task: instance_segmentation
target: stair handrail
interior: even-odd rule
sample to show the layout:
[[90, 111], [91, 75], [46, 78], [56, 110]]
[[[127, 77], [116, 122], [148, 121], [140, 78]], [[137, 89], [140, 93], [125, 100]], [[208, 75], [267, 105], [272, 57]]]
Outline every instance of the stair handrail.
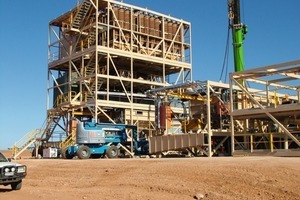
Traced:
[[35, 129], [31, 131], [30, 131], [26, 134], [19, 140], [13, 145], [13, 148], [20, 148], [24, 145], [31, 139], [35, 138], [36, 134], [41, 130], [39, 129]]

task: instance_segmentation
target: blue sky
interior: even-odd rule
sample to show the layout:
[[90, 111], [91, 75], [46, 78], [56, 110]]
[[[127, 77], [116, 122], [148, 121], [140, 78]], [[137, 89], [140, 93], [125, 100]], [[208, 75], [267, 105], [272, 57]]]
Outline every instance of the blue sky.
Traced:
[[[0, 87], [1, 91], [0, 104], [0, 149], [5, 149], [11, 146], [28, 132], [41, 127], [46, 117], [47, 52], [48, 22], [74, 7], [77, 0], [59, 0], [43, 1], [39, 0], [19, 1], [0, 0], [0, 17], [1, 21], [0, 42]], [[241, 0], [242, 6], [242, 21], [248, 25], [249, 31], [244, 42], [245, 60], [246, 69], [258, 67], [293, 60], [300, 59], [300, 0]], [[123, 2], [143, 7], [178, 18], [181, 18], [192, 23], [193, 80], [208, 80], [219, 81], [223, 63], [228, 26], [227, 11], [227, 0], [190, 0], [186, 1], [174, 0], [123, 0]], [[233, 70], [232, 53], [230, 53], [228, 73]]]

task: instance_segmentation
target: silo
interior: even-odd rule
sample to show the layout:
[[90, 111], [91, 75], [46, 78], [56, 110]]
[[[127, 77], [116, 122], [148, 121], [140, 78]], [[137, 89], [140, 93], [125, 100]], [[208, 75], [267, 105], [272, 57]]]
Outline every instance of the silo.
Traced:
[[161, 36], [160, 33], [161, 22], [159, 18], [156, 18], [155, 20], [154, 31], [154, 35], [157, 36]]
[[[173, 37], [176, 35], [178, 27], [178, 24], [177, 23], [173, 23], [172, 26], [172, 33]], [[178, 34], [175, 38], [175, 41], [178, 41]]]
[[131, 21], [130, 17], [131, 13], [130, 10], [126, 9], [125, 11], [125, 15], [124, 19], [125, 23], [124, 24], [124, 28], [130, 30]]
[[[145, 15], [141, 13], [140, 13], [138, 17], [139, 28], [139, 32], [141, 33], [145, 33], [145, 19], [144, 21]], [[144, 44], [146, 41], [146, 37], [142, 35], [140, 39], [140, 42], [142, 46], [146, 46]]]
[[[116, 21], [119, 17], [118, 7], [113, 7], [111, 12], [110, 10], [110, 24], [114, 26], [118, 26], [117, 25]], [[110, 32], [110, 41], [112, 41], [114, 43], [113, 41], [118, 41], [119, 39], [119, 31], [115, 29], [111, 29], [109, 30]], [[116, 44], [109, 44], [114, 46]]]
[[148, 34], [149, 32], [149, 19], [150, 19], [149, 15], [145, 15], [144, 20], [144, 25], [145, 29], [144, 27], [144, 33]]
[[128, 30], [126, 31], [125, 32], [125, 37], [128, 43], [130, 40], [130, 34], [129, 30], [131, 29], [131, 13], [129, 9], [127, 9], [125, 10], [124, 23], [124, 29]]
[[155, 17], [151, 16], [149, 22], [149, 33], [150, 35], [154, 35], [155, 29], [154, 31], [155, 25]]
[[119, 12], [118, 10], [119, 14], [119, 23], [121, 28], [124, 28], [124, 23], [125, 13], [125, 9], [123, 8], [119, 8]]
[[173, 22], [171, 21], [169, 21], [167, 25], [167, 29], [168, 35], [167, 39], [173, 39]]
[[144, 33], [144, 16], [141, 12], [138, 16], [139, 31], [140, 33]]
[[110, 16], [110, 21], [112, 21], [112, 23], [110, 24], [117, 25], [115, 23], [116, 19], [120, 18], [119, 17], [118, 8], [117, 7], [113, 7], [112, 11], [113, 9], [113, 14], [111, 11]]
[[168, 23], [165, 19], [164, 22], [164, 28], [163, 32], [164, 30], [164, 35], [165, 39], [168, 39]]

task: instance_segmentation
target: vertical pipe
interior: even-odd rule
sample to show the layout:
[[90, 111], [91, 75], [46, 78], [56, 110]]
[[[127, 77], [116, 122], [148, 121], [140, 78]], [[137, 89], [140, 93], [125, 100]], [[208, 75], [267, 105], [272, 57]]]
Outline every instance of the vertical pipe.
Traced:
[[207, 81], [207, 92], [206, 90], [207, 98], [206, 102], [207, 106], [207, 119], [208, 135], [208, 157], [212, 157], [212, 139], [211, 122], [211, 117], [210, 100], [210, 81]]
[[266, 87], [266, 96], [267, 100], [266, 98], [267, 106], [270, 106], [269, 93], [269, 85], [267, 82]]
[[[192, 67], [192, 59], [193, 61], [192, 56], [192, 29], [190, 25], [189, 27], [189, 46], [190, 44], [189, 52], [189, 56], [188, 54], [189, 58], [189, 62], [185, 61], [186, 62], [191, 64]], [[192, 81], [192, 73], [193, 71], [191, 67], [190, 72], [190, 78], [191, 76], [190, 80]], [[182, 41], [184, 44], [184, 35], [182, 35]], [[185, 58], [188, 56], [184, 55], [184, 59]], [[184, 52], [184, 51], [185, 50], [181, 51]]]
[[252, 153], [254, 148], [253, 147], [253, 137], [254, 137], [251, 133], [250, 138], [250, 152]]
[[97, 76], [98, 72], [98, 66], [97, 68], [98, 62], [98, 36], [99, 28], [98, 30], [99, 11], [98, 13], [99, 7], [99, 3], [100, 2], [96, 1], [96, 7], [95, 11], [96, 21], [96, 36], [95, 41], [96, 45], [95, 60], [95, 85], [94, 98], [95, 104], [94, 119], [97, 124], [98, 120], [98, 100], [97, 98], [98, 96], [96, 91], [98, 91], [98, 80]]
[[[49, 63], [53, 60], [49, 60], [51, 59], [51, 46], [50, 48], [51, 42], [51, 25], [49, 25], [48, 30], [48, 68], [47, 73], [48, 71], [47, 76], [47, 92], [46, 97], [47, 95], [46, 102], [46, 108], [47, 110], [50, 109], [50, 90], [49, 92], [50, 84], [50, 76]], [[53, 98], [52, 102], [54, 102], [54, 92], [53, 93], [52, 98]], [[52, 90], [54, 91], [54, 89]]]
[[284, 149], [287, 150], [288, 150], [289, 143], [288, 138], [289, 138], [285, 133], [284, 138]]
[[107, 26], [106, 35], [106, 47], [108, 47], [109, 49], [110, 45], [110, 16], [111, 14], [108, 7], [108, 3], [107, 1], [107, 6], [104, 10], [106, 11], [106, 20], [105, 25]]
[[269, 141], [270, 139], [270, 151], [273, 152], [274, 151], [273, 140], [273, 135], [271, 132], [269, 136], [270, 137]]
[[[231, 128], [230, 126], [231, 132], [231, 155], [233, 155], [235, 150], [234, 137], [234, 120], [232, 114], [230, 116]], [[230, 113], [234, 112], [233, 111], [233, 97], [232, 99], [233, 95], [233, 80], [232, 82], [233, 77], [234, 76], [230, 75], [230, 98], [231, 96], [230, 101]]]

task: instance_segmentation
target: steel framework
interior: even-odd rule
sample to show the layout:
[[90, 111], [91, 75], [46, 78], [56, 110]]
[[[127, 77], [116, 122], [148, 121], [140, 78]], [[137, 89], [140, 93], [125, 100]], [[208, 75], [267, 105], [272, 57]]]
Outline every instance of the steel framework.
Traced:
[[[231, 141], [233, 154], [244, 153], [256, 153], [261, 152], [266, 153], [291, 152], [299, 149], [300, 145], [300, 103], [300, 60], [293, 61], [239, 72], [231, 73], [230, 78], [231, 110]], [[243, 124], [242, 129], [235, 129], [234, 123], [238, 120]], [[258, 89], [254, 91], [249, 89], [250, 86]]]
[[79, 6], [49, 22], [48, 67], [48, 83], [47, 94], [48, 126], [43, 138], [48, 141], [57, 127], [61, 128], [72, 143], [72, 127], [71, 118], [76, 117], [82, 120], [89, 119], [96, 121], [131, 124], [137, 125], [139, 130], [147, 134], [152, 134], [155, 120], [154, 101], [143, 93], [150, 89], [190, 81], [192, 76], [191, 59], [191, 26], [189, 22], [149, 10], [120, 2], [111, 0], [84, 0]]

